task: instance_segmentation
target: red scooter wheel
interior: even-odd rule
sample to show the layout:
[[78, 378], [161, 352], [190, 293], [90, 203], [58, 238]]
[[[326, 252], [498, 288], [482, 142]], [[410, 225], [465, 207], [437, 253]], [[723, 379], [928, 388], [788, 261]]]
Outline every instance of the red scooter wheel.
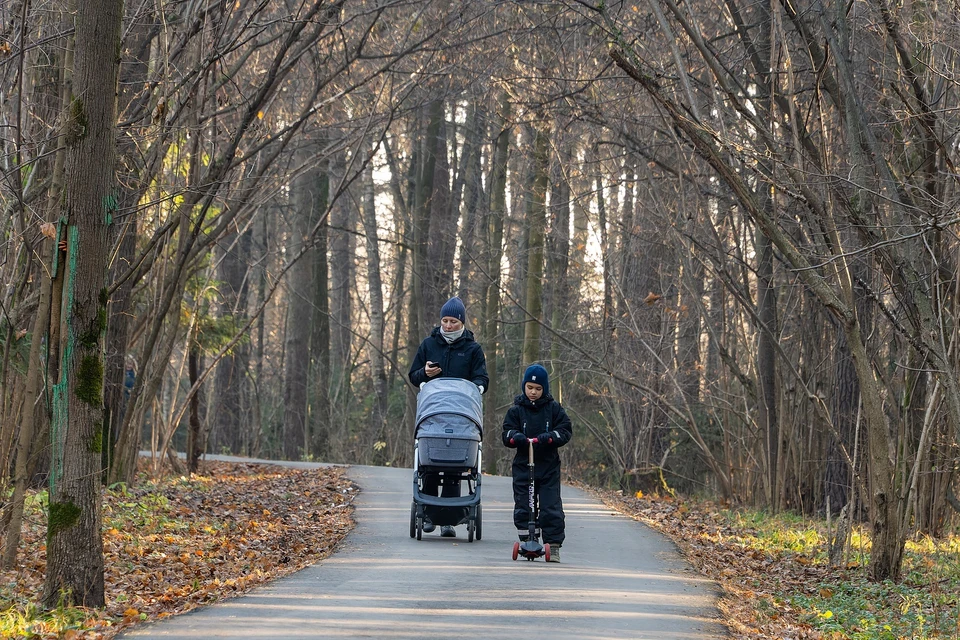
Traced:
[[519, 542], [515, 542], [513, 546], [512, 553], [512, 558], [515, 562], [517, 559], [519, 554], [520, 544]]
[[543, 549], [544, 547], [544, 557], [546, 562], [550, 562], [551, 556], [551, 552], [549, 543], [545, 543]]

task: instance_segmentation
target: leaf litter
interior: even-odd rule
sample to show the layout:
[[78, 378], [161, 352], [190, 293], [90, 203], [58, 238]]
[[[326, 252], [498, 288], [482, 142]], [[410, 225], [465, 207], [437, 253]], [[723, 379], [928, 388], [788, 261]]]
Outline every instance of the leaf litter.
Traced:
[[804, 564], [805, 556], [780, 557], [757, 549], [745, 548], [741, 541], [748, 532], [742, 527], [734, 526], [720, 512], [720, 508], [710, 502], [680, 501], [668, 496], [655, 498], [626, 496], [619, 492], [577, 485], [582, 489], [592, 493], [610, 507], [643, 523], [668, 536], [679, 548], [684, 557], [698, 570], [718, 583], [723, 591], [717, 605], [724, 623], [737, 640], [756, 639], [810, 640], [824, 638], [821, 632], [800, 620], [802, 613], [776, 595], [785, 592], [804, 592], [821, 583], [837, 577], [837, 571], [828, 566]]
[[329, 555], [353, 527], [353, 501], [359, 490], [348, 478], [342, 466], [299, 471], [274, 465], [204, 461], [201, 475], [146, 481], [131, 489], [121, 487], [104, 492], [103, 519], [106, 607], [100, 610], [77, 608], [43, 615], [37, 612], [46, 567], [44, 493], [34, 494], [26, 512], [16, 568], [0, 572], [0, 636], [23, 638], [81, 638], [95, 640], [109, 639], [133, 625], [178, 614], [240, 593], [313, 564]]

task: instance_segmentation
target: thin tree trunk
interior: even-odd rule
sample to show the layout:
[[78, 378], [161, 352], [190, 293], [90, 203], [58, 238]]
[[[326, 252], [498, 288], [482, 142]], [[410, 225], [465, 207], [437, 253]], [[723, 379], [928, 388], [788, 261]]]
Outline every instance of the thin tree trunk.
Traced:
[[[381, 274], [381, 264], [373, 172], [373, 160], [367, 164], [363, 177], [363, 223], [366, 241], [367, 276], [370, 304], [370, 344], [369, 355], [375, 400], [373, 418], [375, 433], [379, 433], [386, 415], [387, 403], [387, 382], [384, 361], [385, 335], [384, 304]], [[376, 145], [371, 145], [371, 156], [376, 153]]]
[[[556, 160], [558, 167], [552, 187], [551, 204], [551, 226], [548, 258], [552, 308], [550, 323], [553, 330], [561, 333], [566, 329], [570, 303], [569, 266], [570, 238], [570, 186], [562, 172], [570, 160], [569, 151], [566, 146], [562, 146], [563, 152]], [[561, 357], [561, 341], [551, 337], [550, 351], [552, 391], [560, 402], [563, 380], [558, 367]]]
[[[353, 200], [345, 194], [332, 204], [329, 241], [330, 245], [331, 299], [331, 362], [332, 384], [332, 408], [336, 416], [335, 429], [341, 432], [345, 424], [345, 412], [350, 402], [350, 392], [352, 361], [353, 311], [352, 290], [355, 285], [355, 211], [352, 205]], [[337, 183], [343, 180], [346, 169], [345, 159], [340, 155], [333, 172]]]
[[543, 302], [542, 298], [544, 266], [544, 242], [546, 227], [546, 192], [548, 184], [549, 160], [549, 133], [538, 128], [535, 135], [532, 190], [527, 205], [527, 224], [529, 231], [525, 308], [527, 313], [525, 325], [523, 349], [523, 366], [529, 365], [540, 360], [541, 347], [540, 342]]
[[[107, 469], [113, 466], [114, 446], [118, 439], [126, 407], [125, 380], [129, 329], [132, 317], [129, 311], [135, 278], [129, 277], [113, 291], [109, 302], [106, 344], [105, 389], [104, 462]], [[122, 219], [113, 231], [118, 234], [116, 254], [110, 268], [110, 278], [112, 283], [131, 269], [136, 254], [138, 222], [137, 206], [150, 181], [141, 180], [142, 163], [134, 135], [137, 128], [131, 127], [121, 133], [118, 144], [118, 164], [123, 176], [119, 183], [119, 205]], [[128, 49], [134, 53], [133, 58], [121, 64], [120, 85], [122, 89], [119, 112], [123, 114], [130, 112], [145, 111], [142, 104], [150, 95], [143, 89], [148, 73], [148, 62], [153, 21], [151, 16], [136, 16], [127, 39]]]
[[[29, 480], [28, 471], [29, 467], [28, 462], [36, 433], [35, 420], [39, 411], [38, 407], [44, 382], [41, 373], [41, 349], [50, 319], [51, 280], [44, 273], [41, 277], [41, 287], [40, 298], [34, 321], [24, 396], [23, 418], [21, 422], [15, 457], [13, 480], [13, 493], [10, 503], [10, 515], [7, 526], [1, 563], [4, 569], [11, 569], [15, 567], [17, 550], [19, 544], [26, 488]], [[51, 247], [52, 241], [45, 238], [41, 252], [43, 265], [49, 263], [52, 252]]]
[[312, 359], [312, 404], [310, 410], [311, 421], [310, 426], [311, 450], [318, 459], [324, 460], [329, 453], [328, 444], [331, 417], [329, 401], [330, 385], [330, 316], [329, 312], [328, 251], [329, 164], [324, 160], [318, 168], [316, 201], [314, 205], [319, 216], [316, 222], [315, 245], [312, 262], [313, 275], [311, 335], [310, 352]]
[[[476, 104], [472, 102], [469, 112], [470, 116], [465, 127], [464, 161], [463, 159], [464, 208], [462, 230], [460, 234], [460, 256], [458, 272], [458, 294], [469, 313], [472, 307], [471, 303], [477, 298], [478, 306], [482, 306], [482, 302], [474, 293], [476, 268], [475, 264], [479, 258], [475, 240], [479, 205], [482, 193], [481, 158], [481, 146], [478, 142], [482, 129], [482, 119]], [[453, 201], [457, 203], [457, 192]], [[481, 314], [474, 313], [475, 318]]]
[[607, 211], [603, 178], [602, 163], [598, 157], [596, 180], [596, 187], [598, 223], [602, 264], [603, 299], [603, 325], [606, 339], [612, 337], [613, 321], [612, 269], [610, 237], [607, 221]]
[[497, 398], [503, 396], [499, 371], [499, 335], [501, 264], [503, 248], [503, 235], [506, 201], [507, 168], [510, 144], [511, 118], [509, 98], [503, 94], [500, 99], [500, 117], [494, 149], [492, 166], [490, 208], [487, 224], [489, 263], [488, 268], [489, 279], [484, 297], [486, 302], [485, 316], [486, 324], [483, 332], [490, 386], [486, 393], [487, 399], [484, 403], [484, 423], [485, 427], [484, 454], [488, 473], [497, 473], [497, 461], [496, 432], [497, 426]]
[[774, 512], [779, 511], [779, 465], [780, 433], [777, 415], [776, 350], [774, 342], [777, 331], [777, 315], [775, 287], [773, 280], [773, 246], [763, 233], [758, 233], [756, 238], [758, 259], [757, 276], [758, 298], [758, 317], [767, 329], [759, 331], [757, 359], [757, 372], [760, 400], [758, 407], [758, 421], [764, 434], [765, 450], [768, 462], [767, 475], [767, 495], [768, 503]]
[[[188, 434], [186, 452], [188, 473], [193, 474], [197, 472], [199, 465], [199, 461], [204, 451], [203, 434], [199, 408], [200, 404], [200, 393], [193, 395], [189, 401]], [[199, 377], [200, 361], [199, 349], [193, 344], [188, 354], [188, 377], [191, 388], [195, 385]]]
[[[309, 449], [307, 427], [307, 396], [310, 355], [309, 347], [312, 330], [310, 324], [313, 288], [313, 249], [308, 249], [286, 273], [287, 294], [283, 381], [283, 452], [286, 459], [299, 460]], [[289, 255], [298, 255], [313, 242], [310, 236], [314, 226], [316, 203], [318, 196], [318, 172], [312, 168], [305, 171], [293, 181], [291, 195], [292, 203]], [[310, 144], [298, 156], [298, 164], [308, 162], [314, 149]]]
[[[250, 350], [244, 345], [240, 346], [224, 356], [217, 365], [214, 382], [214, 408], [209, 441], [214, 451], [226, 450], [235, 453], [242, 453], [243, 431], [246, 421], [243, 416], [245, 392], [247, 388], [247, 370]], [[240, 326], [246, 318], [249, 293], [248, 265], [251, 261], [252, 238], [250, 230], [239, 234], [228, 234], [223, 243], [224, 248], [220, 259], [219, 272], [221, 299], [219, 313], [221, 317], [233, 316], [235, 325]]]
[[444, 151], [442, 167], [446, 166], [443, 132], [444, 104], [442, 100], [435, 100], [430, 106], [425, 136], [421, 144], [422, 150], [418, 172], [415, 236], [416, 253], [414, 275], [416, 279], [415, 295], [418, 299], [419, 337], [426, 335], [439, 320], [440, 294], [436, 287], [440, 279], [438, 272], [441, 266], [431, 261], [440, 257], [438, 249], [441, 239], [432, 237], [434, 233], [440, 230], [440, 222], [432, 220], [433, 215], [440, 212], [448, 194], [441, 189], [440, 198], [443, 202], [434, 204], [438, 189], [436, 182], [438, 176], [447, 176], [449, 172], [438, 168], [440, 150]]

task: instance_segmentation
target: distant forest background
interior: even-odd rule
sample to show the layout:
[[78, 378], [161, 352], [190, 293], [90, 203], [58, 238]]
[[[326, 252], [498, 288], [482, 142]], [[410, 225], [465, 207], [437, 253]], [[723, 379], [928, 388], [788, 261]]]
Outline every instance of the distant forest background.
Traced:
[[914, 532], [941, 534], [952, 522], [960, 408], [957, 368], [960, 76], [960, 22], [954, 2], [889, 0], [517, 1], [9, 0], [0, 4], [0, 419], [5, 559], [13, 553], [25, 487], [49, 483], [55, 535], [83, 521], [84, 497], [103, 483], [134, 483], [137, 452], [149, 448], [163, 461], [184, 450], [191, 471], [202, 452], [396, 466], [411, 464], [415, 391], [405, 379], [412, 355], [452, 294], [465, 300], [469, 328], [486, 351], [491, 387], [484, 399], [486, 471], [504, 473], [511, 455], [499, 443], [500, 423], [528, 363], [542, 362], [574, 424], [575, 439], [561, 454], [572, 478], [627, 491], [696, 493], [732, 503], [834, 516], [871, 523], [874, 577], [897, 576], [905, 537]]

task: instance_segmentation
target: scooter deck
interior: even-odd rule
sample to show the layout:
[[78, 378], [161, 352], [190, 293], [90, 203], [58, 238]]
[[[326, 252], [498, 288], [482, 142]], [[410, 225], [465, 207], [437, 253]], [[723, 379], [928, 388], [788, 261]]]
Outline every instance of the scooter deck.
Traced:
[[521, 557], [533, 561], [541, 557], [545, 557], [548, 562], [550, 558], [550, 547], [549, 543], [542, 545], [534, 541], [528, 541], [523, 543], [515, 542], [512, 556], [514, 561]]

